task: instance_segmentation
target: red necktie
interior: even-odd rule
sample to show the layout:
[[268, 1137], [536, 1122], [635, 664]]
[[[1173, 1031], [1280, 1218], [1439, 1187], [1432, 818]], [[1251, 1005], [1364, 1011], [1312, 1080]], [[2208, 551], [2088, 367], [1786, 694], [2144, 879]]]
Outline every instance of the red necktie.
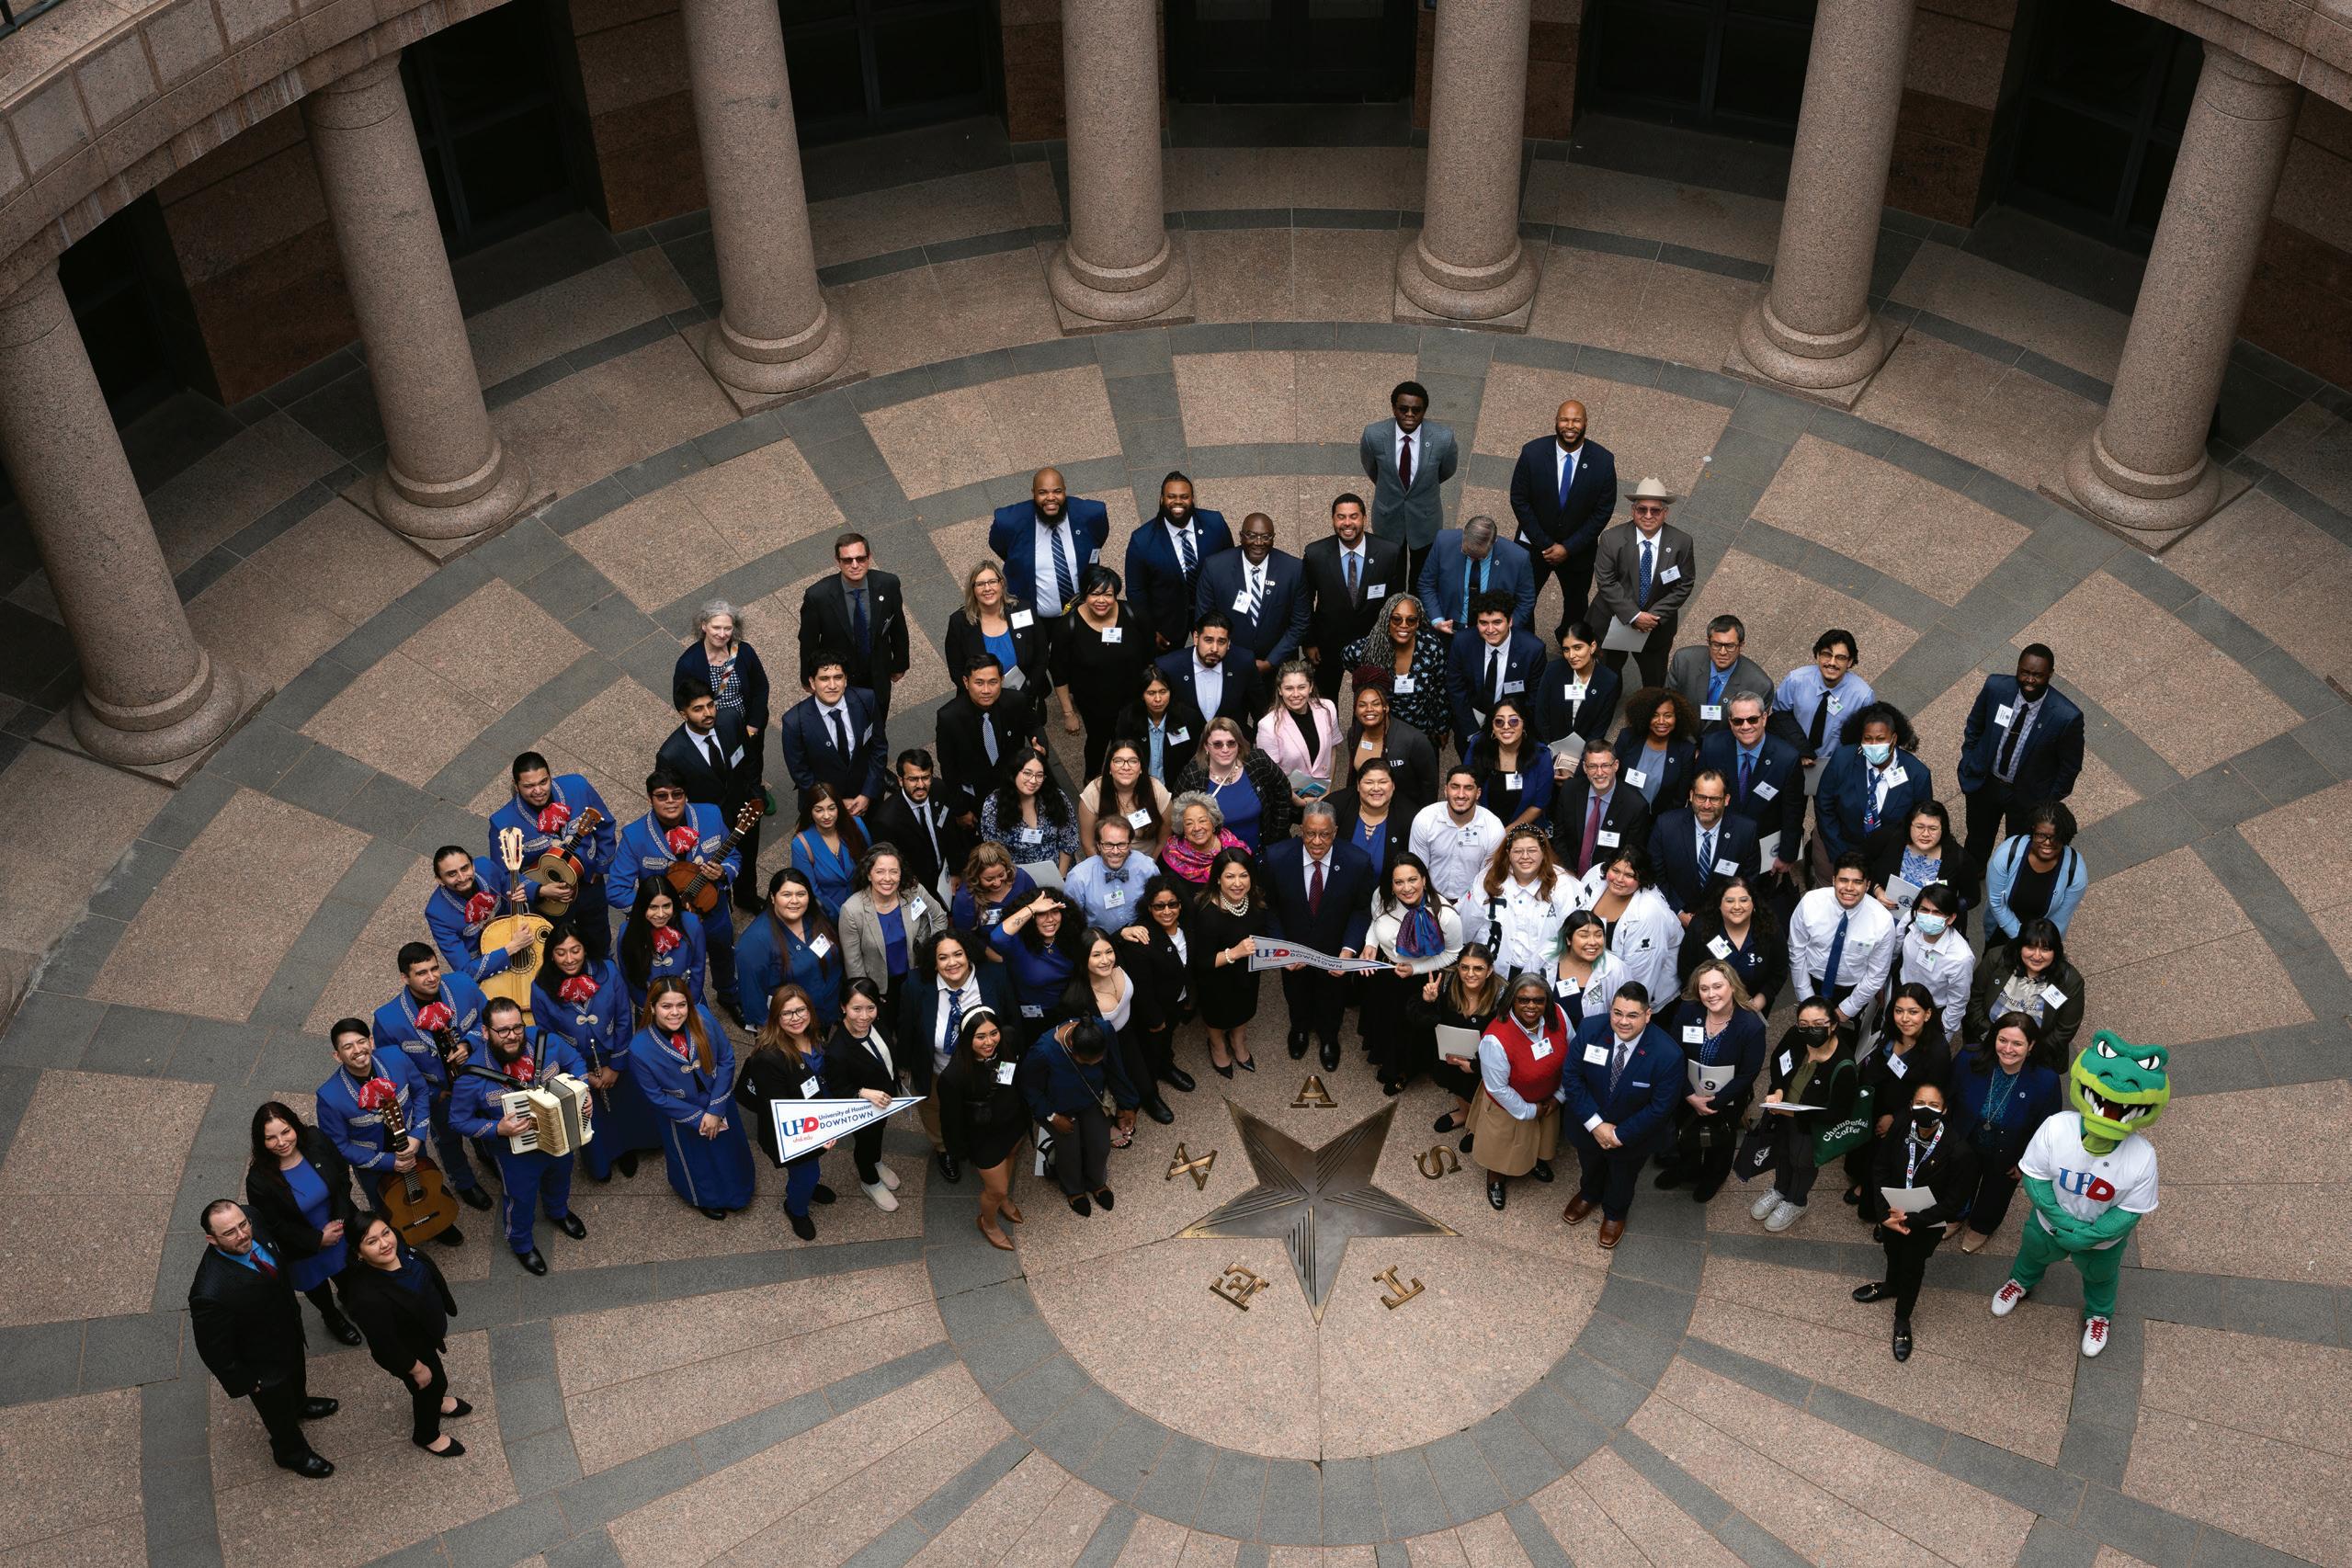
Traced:
[[1603, 811], [1603, 797], [1595, 794], [1592, 799], [1582, 839], [1578, 869], [1580, 873], [1590, 868], [1596, 849], [1596, 841]]
[[266, 1278], [275, 1279], [278, 1276], [278, 1269], [256, 1248], [251, 1255], [257, 1268]]
[[1311, 914], [1318, 915], [1324, 891], [1324, 869], [1323, 860], [1317, 859], [1312, 863], [1311, 881], [1308, 894], [1308, 902]]

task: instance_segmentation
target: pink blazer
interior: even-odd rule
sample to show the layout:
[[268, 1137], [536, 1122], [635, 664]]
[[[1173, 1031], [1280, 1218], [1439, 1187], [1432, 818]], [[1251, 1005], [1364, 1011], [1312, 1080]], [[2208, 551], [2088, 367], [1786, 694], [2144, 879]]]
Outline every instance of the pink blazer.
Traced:
[[1311, 763], [1295, 725], [1287, 721], [1287, 714], [1277, 712], [1259, 718], [1256, 733], [1256, 744], [1286, 775], [1302, 770], [1327, 785], [1332, 778], [1335, 748], [1341, 738], [1336, 706], [1327, 699], [1311, 699], [1309, 710], [1317, 730], [1318, 752]]

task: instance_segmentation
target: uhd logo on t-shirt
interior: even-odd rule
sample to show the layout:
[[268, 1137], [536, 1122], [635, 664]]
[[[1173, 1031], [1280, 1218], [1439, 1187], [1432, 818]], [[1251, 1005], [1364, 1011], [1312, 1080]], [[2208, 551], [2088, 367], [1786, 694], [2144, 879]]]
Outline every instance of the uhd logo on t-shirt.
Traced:
[[2077, 1171], [2062, 1167], [2056, 1185], [2062, 1190], [2096, 1202], [2111, 1202], [2116, 1196], [2116, 1189], [2112, 1185], [2091, 1171]]

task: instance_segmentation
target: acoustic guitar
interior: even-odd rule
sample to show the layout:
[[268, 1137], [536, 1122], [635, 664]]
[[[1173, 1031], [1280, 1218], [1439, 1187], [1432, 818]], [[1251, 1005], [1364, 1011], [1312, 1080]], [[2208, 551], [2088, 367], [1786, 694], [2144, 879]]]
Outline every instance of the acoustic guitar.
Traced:
[[[705, 874], [699, 860], [691, 858], [676, 859], [665, 871], [665, 880], [681, 904], [700, 916], [708, 916], [718, 907], [721, 898], [721, 884]], [[733, 827], [706, 858], [712, 865], [722, 864], [744, 835], [748, 834], [765, 814], [763, 803], [757, 799], [745, 801], [738, 811]]]
[[[413, 1171], [384, 1174], [379, 1183], [379, 1211], [410, 1245], [418, 1245], [447, 1230], [455, 1221], [459, 1210], [458, 1199], [446, 1185], [438, 1166], [419, 1149]], [[383, 1107], [383, 1124], [394, 1150], [401, 1148], [408, 1134], [396, 1094]]]
[[[584, 863], [573, 850], [573, 845], [604, 821], [603, 813], [594, 807], [586, 807], [565, 828], [558, 839], [528, 868], [527, 875], [540, 881], [543, 890], [558, 885], [576, 892], [586, 872]], [[535, 904], [540, 914], [558, 918], [569, 911], [575, 900], [555, 900], [543, 894]]]
[[532, 980], [544, 958], [545, 939], [552, 928], [552, 922], [526, 909], [522, 865], [523, 834], [519, 828], [507, 827], [498, 833], [499, 857], [509, 875], [509, 898], [516, 913], [487, 922], [481, 936], [479, 950], [484, 954], [506, 949], [517, 930], [528, 930], [532, 938], [530, 945], [512, 954], [506, 968], [479, 982], [485, 1000], [505, 998], [523, 1008], [526, 1024], [531, 1022]]

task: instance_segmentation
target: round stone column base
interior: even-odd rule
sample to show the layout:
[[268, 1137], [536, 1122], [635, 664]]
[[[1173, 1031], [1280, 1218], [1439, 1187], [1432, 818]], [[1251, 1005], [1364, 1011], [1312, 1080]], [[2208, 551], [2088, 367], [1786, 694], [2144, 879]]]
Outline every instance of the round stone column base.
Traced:
[[1447, 262], [1426, 249], [1426, 233], [1399, 255], [1396, 269], [1398, 290], [1412, 304], [1428, 314], [1461, 322], [1489, 322], [1508, 316], [1530, 304], [1540, 276], [1536, 259], [1529, 248], [1515, 241], [1511, 254], [1494, 265], [1468, 268]]
[[819, 314], [805, 329], [785, 339], [756, 339], [741, 334], [722, 314], [702, 341], [703, 357], [708, 369], [722, 385], [736, 392], [761, 397], [787, 395], [819, 384], [841, 369], [848, 358], [850, 341], [841, 319], [821, 301]]
[[1740, 352], [1759, 375], [1791, 387], [1815, 392], [1853, 386], [1868, 380], [1885, 360], [1892, 343], [1877, 315], [1868, 313], [1853, 326], [1831, 335], [1804, 333], [1785, 324], [1773, 312], [1768, 292], [1743, 317], [1738, 338]]
[[2116, 459], [2104, 444], [2102, 425], [2070, 453], [2063, 471], [2063, 482], [2070, 499], [2082, 510], [2111, 528], [2133, 535], [2161, 536], [2163, 544], [2208, 517], [2220, 505], [2225, 477], [2201, 451], [2194, 467], [2175, 474], [2152, 474], [2131, 469]]
[[1049, 286], [1055, 301], [1072, 314], [1098, 322], [1129, 323], [1147, 320], [1174, 309], [1191, 290], [1188, 265], [1171, 237], [1163, 233], [1160, 250], [1143, 265], [1124, 268], [1103, 267], [1084, 260], [1066, 243], [1055, 252], [1049, 267]]
[[428, 484], [404, 476], [388, 460], [372, 485], [372, 498], [379, 517], [397, 532], [421, 541], [445, 541], [467, 539], [495, 528], [510, 519], [529, 497], [531, 477], [528, 463], [494, 440], [489, 460], [473, 473], [445, 485]]
[[153, 768], [207, 752], [234, 727], [244, 710], [244, 679], [233, 666], [215, 664], [199, 646], [197, 672], [184, 689], [161, 702], [130, 709], [108, 703], [85, 687], [72, 699], [67, 715], [74, 738], [93, 758], [127, 768]]

